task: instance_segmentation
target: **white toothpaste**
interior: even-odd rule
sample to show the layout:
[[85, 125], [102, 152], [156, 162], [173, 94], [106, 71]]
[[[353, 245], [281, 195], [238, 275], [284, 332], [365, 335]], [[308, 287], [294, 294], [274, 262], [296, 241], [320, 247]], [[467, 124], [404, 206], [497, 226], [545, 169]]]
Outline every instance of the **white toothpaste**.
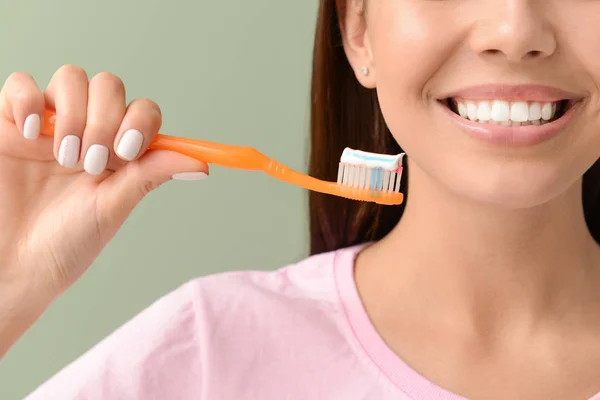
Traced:
[[398, 171], [402, 166], [402, 160], [404, 153], [396, 155], [385, 155], [346, 148], [342, 154], [340, 162], [346, 164], [365, 166], [369, 168], [381, 168], [390, 171]]

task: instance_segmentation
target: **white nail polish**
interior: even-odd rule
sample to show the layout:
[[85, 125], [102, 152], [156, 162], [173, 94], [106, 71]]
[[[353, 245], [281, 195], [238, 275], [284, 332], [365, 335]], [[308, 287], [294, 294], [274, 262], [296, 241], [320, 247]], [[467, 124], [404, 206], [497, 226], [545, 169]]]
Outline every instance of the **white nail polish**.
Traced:
[[37, 114], [30, 114], [26, 119], [24, 123], [23, 135], [27, 139], [33, 140], [38, 138], [40, 134], [41, 124], [40, 116]]
[[102, 145], [94, 144], [88, 148], [84, 161], [84, 170], [92, 175], [99, 175], [103, 173], [106, 168], [108, 161], [109, 156], [109, 152], [108, 148]]
[[173, 174], [172, 179], [176, 180], [185, 181], [199, 181], [207, 178], [208, 176], [206, 173], [202, 172], [185, 172], [181, 173]]
[[63, 138], [60, 146], [58, 158], [58, 162], [64, 167], [70, 168], [76, 166], [79, 159], [80, 147], [81, 141], [79, 137], [74, 135], [70, 135]]
[[142, 133], [136, 130], [132, 129], [126, 132], [121, 139], [117, 147], [116, 152], [118, 156], [128, 161], [135, 159], [139, 152], [141, 148], [143, 141], [143, 137]]

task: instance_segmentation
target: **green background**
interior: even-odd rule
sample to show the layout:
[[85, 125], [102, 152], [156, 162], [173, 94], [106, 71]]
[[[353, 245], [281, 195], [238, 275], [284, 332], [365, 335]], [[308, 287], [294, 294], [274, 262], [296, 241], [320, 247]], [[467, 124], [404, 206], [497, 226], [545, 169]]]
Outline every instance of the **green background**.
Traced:
[[[56, 69], [66, 63], [83, 66], [90, 76], [106, 70], [123, 78], [130, 99], [147, 96], [161, 105], [164, 121], [162, 133], [251, 146], [297, 170], [306, 171], [308, 149], [309, 93], [312, 46], [317, 6], [317, 1], [249, 0], [210, 1], [206, 0], [13, 0], [0, 2], [0, 77], [2, 81], [13, 71], [31, 72], [43, 89]], [[209, 180], [198, 182], [169, 182], [145, 198], [85, 276], [52, 306], [0, 362], [0, 400], [20, 399], [152, 302], [191, 278], [228, 270], [277, 268], [305, 257], [308, 252], [307, 192], [255, 172], [235, 171], [213, 166]]]

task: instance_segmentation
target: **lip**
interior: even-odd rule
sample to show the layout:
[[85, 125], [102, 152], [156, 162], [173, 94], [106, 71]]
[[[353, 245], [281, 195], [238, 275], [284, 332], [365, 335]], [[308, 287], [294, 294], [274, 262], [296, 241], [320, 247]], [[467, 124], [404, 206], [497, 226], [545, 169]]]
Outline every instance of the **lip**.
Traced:
[[579, 101], [574, 104], [558, 119], [542, 125], [533, 125], [514, 127], [481, 123], [472, 121], [464, 118], [456, 114], [448, 107], [439, 100], [438, 105], [443, 108], [446, 114], [465, 132], [474, 138], [495, 145], [499, 145], [511, 147], [533, 146], [552, 139], [560, 135], [561, 133], [573, 119], [580, 106], [581, 102]]
[[475, 100], [494, 100], [517, 101], [556, 102], [563, 100], [580, 101], [584, 96], [553, 87], [533, 84], [519, 85], [495, 85], [489, 84], [470, 87], [451, 92], [439, 98], [440, 100], [449, 98]]

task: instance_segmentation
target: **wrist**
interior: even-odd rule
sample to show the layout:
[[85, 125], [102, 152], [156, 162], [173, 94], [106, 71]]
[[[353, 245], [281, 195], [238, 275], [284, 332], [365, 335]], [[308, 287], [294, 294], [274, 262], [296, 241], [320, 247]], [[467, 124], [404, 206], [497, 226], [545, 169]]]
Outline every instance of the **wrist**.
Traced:
[[35, 322], [40, 317], [51, 302], [50, 296], [43, 296], [42, 292], [33, 290], [25, 290], [18, 285], [8, 285], [8, 287], [3, 287], [0, 283], [0, 360], [17, 341]]

